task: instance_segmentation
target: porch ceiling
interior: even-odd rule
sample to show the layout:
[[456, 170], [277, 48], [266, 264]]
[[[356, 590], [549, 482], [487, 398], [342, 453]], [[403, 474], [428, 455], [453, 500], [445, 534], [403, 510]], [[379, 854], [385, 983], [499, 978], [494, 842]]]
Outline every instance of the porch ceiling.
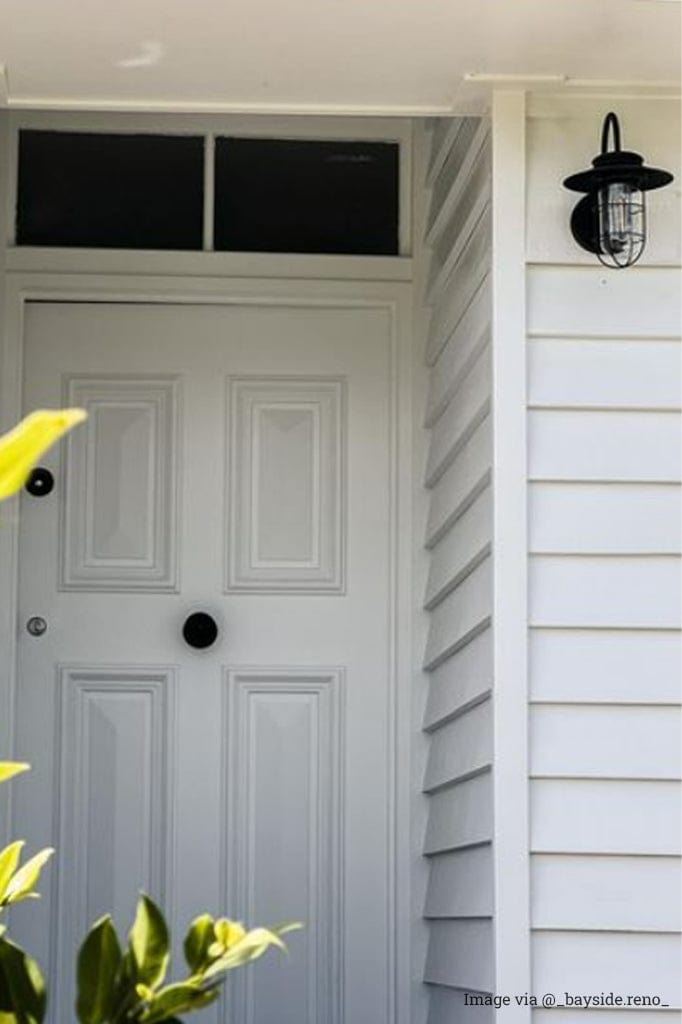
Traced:
[[240, 110], [296, 112], [420, 113], [457, 112], [466, 106], [467, 90], [461, 88], [465, 74], [543, 75], [585, 79], [640, 80], [678, 82], [680, 75], [680, 28], [682, 7], [679, 0], [191, 0], [4, 0], [0, 6], [0, 59], [6, 70], [4, 87], [9, 105], [66, 108]]

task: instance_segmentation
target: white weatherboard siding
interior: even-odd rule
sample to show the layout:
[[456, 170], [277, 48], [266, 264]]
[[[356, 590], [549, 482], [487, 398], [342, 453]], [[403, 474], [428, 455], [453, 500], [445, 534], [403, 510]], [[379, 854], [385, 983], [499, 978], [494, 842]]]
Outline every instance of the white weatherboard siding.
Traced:
[[424, 348], [430, 383], [425, 424], [429, 437], [425, 484], [430, 498], [425, 543], [430, 564], [424, 602], [430, 624], [424, 662], [428, 683], [424, 725], [429, 745], [423, 788], [428, 797], [428, 819], [424, 851], [430, 866], [424, 913], [430, 930], [425, 975], [429, 990], [429, 1024], [487, 1024], [489, 1011], [465, 1007], [464, 992], [495, 990], [492, 762], [493, 758], [492, 537], [493, 526], [491, 400], [491, 140], [488, 120], [468, 119], [436, 122], [430, 133], [426, 186], [429, 196], [424, 235], [430, 255], [424, 302], [429, 319]]
[[[677, 176], [673, 187], [649, 196], [650, 243], [640, 266], [620, 272], [607, 271], [573, 244], [567, 224], [574, 198], [560, 189], [560, 178], [586, 164], [597, 144], [604, 102], [536, 99], [527, 122], [528, 212], [527, 227], [529, 611], [532, 970], [535, 993], [601, 993], [656, 996], [669, 1005], [655, 1019], [671, 1023], [680, 1007], [680, 840], [682, 829], [680, 687], [681, 421], [679, 104], [665, 101], [610, 102], [621, 118], [625, 147], [643, 151], [651, 163], [670, 168]], [[629, 1011], [536, 1010], [534, 1024], [650, 1023], [654, 1012], [640, 1007]]]

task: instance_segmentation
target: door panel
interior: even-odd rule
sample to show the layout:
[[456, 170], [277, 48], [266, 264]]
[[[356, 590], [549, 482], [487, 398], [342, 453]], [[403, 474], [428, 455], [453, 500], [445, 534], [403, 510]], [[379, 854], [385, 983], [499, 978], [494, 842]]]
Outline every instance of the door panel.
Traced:
[[[74, 950], [88, 921], [110, 908], [124, 930], [140, 887], [164, 902], [179, 940], [191, 918], [206, 909], [260, 923], [303, 918], [307, 929], [291, 937], [291, 958], [265, 960], [232, 980], [229, 990], [231, 1024], [383, 1024], [387, 1021], [390, 871], [388, 846], [391, 568], [390, 535], [390, 321], [386, 309], [308, 306], [29, 303], [25, 320], [25, 408], [57, 404], [65, 398], [90, 409], [88, 423], [45, 459], [58, 484], [46, 499], [22, 496], [16, 754], [34, 764], [15, 809], [15, 831], [39, 846], [51, 837], [60, 850], [42, 904], [15, 916], [20, 935], [52, 970], [57, 986], [54, 1022], [71, 1019]], [[209, 611], [219, 624], [219, 640], [203, 652], [183, 642], [182, 623], [195, 610]], [[42, 638], [29, 637], [23, 624], [36, 613], [49, 622]], [[46, 912], [54, 923], [51, 936], [44, 929]]]
[[227, 562], [227, 590], [276, 591], [339, 591], [343, 589], [343, 485], [347, 428], [343, 380], [241, 379], [230, 380], [228, 401], [233, 413], [230, 422], [232, 476], [229, 485], [231, 531]]
[[64, 486], [65, 499], [60, 541], [62, 589], [97, 590], [176, 590], [176, 546], [178, 382], [172, 379], [150, 381], [126, 378], [72, 376], [66, 379], [65, 401], [68, 406], [84, 406], [90, 415], [72, 449], [73, 455]]
[[149, 891], [161, 892], [165, 870], [164, 858], [168, 834], [167, 784], [171, 774], [168, 728], [170, 706], [175, 692], [172, 670], [62, 668], [57, 679], [59, 726], [56, 755], [59, 785], [61, 799], [57, 838], [59, 861], [60, 909], [55, 936], [58, 945], [74, 933], [82, 936], [92, 922], [113, 907], [121, 911], [124, 920], [134, 914], [135, 896], [129, 880], [140, 879], [139, 886]]
[[[277, 1000], [284, 999], [290, 1020], [313, 1021], [326, 1019], [326, 1010], [338, 997], [337, 988], [341, 974], [341, 884], [338, 855], [341, 832], [340, 759], [343, 736], [342, 704], [344, 679], [340, 669], [323, 674], [291, 669], [282, 673], [236, 670], [225, 675], [229, 745], [225, 849], [234, 866], [231, 905], [244, 918], [256, 921], [274, 913], [278, 920], [304, 919], [309, 923], [301, 937], [302, 946], [288, 963], [271, 958], [263, 963], [263, 971], [235, 976], [232, 1020], [277, 1020], [281, 1011]], [[279, 759], [278, 771], [272, 772], [273, 757]]]

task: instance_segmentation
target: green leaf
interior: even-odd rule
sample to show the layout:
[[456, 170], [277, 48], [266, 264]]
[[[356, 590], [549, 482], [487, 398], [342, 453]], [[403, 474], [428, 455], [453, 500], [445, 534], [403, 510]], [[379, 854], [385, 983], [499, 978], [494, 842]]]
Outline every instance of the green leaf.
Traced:
[[139, 1017], [141, 1024], [155, 1024], [162, 1021], [167, 1022], [169, 1018], [176, 1014], [190, 1012], [200, 1009], [214, 1002], [218, 997], [218, 992], [214, 990], [204, 991], [197, 983], [189, 982], [180, 982], [168, 986], [156, 993], [152, 1003]]
[[108, 915], [96, 921], [79, 949], [77, 964], [77, 992], [76, 1011], [80, 1024], [102, 1024], [110, 1019], [117, 993], [117, 979], [122, 957], [121, 947], [111, 919]]
[[42, 868], [55, 851], [51, 848], [46, 848], [33, 856], [15, 873], [7, 887], [4, 897], [3, 902], [8, 905], [32, 896], [37, 896], [34, 890], [39, 879]]
[[162, 983], [168, 967], [170, 942], [168, 930], [164, 917], [159, 909], [149, 897], [143, 894], [138, 902], [136, 916], [129, 938], [129, 946], [136, 969], [136, 981], [153, 988]]
[[30, 769], [30, 765], [26, 763], [16, 762], [0, 762], [0, 783], [1, 783], [10, 779], [17, 775], [27, 771]]
[[0, 965], [0, 1014], [4, 1013], [9, 1016], [13, 1016], [13, 1001], [11, 993], [4, 971]]
[[21, 839], [4, 848], [0, 853], [0, 905], [2, 905], [9, 883], [17, 868], [22, 850], [25, 844]]
[[5, 990], [9, 994], [12, 1004], [12, 1009], [21, 1024], [42, 1024], [46, 1007], [46, 996], [45, 987], [41, 972], [36, 962], [25, 953], [22, 949], [3, 937], [0, 941], [0, 970], [4, 974]]
[[200, 971], [208, 963], [208, 950], [214, 940], [214, 922], [212, 917], [206, 913], [196, 918], [191, 924], [184, 942], [184, 952], [187, 963], [193, 973]]

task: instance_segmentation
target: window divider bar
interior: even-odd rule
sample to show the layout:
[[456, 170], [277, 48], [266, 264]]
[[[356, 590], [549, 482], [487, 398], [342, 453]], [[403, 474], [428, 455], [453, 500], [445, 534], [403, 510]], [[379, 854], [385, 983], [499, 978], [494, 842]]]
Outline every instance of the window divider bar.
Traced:
[[203, 250], [209, 252], [214, 251], [214, 215], [215, 193], [215, 133], [207, 132], [204, 138], [204, 185], [203, 208]]

